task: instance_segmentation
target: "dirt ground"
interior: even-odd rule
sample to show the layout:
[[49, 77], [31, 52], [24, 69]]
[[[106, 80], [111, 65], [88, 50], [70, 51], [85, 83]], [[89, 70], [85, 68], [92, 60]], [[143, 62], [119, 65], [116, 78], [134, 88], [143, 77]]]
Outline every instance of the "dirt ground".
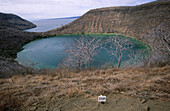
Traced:
[[[170, 111], [170, 66], [164, 66], [166, 67], [152, 68], [138, 68], [118, 69], [116, 68], [104, 70], [84, 71], [77, 72], [66, 70], [51, 70], [53, 71], [46, 70], [40, 74], [16, 75], [9, 78], [0, 78], [0, 111]], [[102, 94], [107, 96], [107, 102], [103, 104], [97, 102], [97, 97]]]
[[170, 109], [170, 102], [154, 100], [142, 101], [139, 100], [131, 97], [127, 97], [119, 94], [113, 94], [107, 95], [107, 102], [103, 104], [98, 102], [97, 101], [97, 96], [92, 96], [85, 94], [87, 95], [82, 95], [74, 97], [68, 98], [64, 97], [61, 99], [50, 99], [52, 100], [48, 103], [43, 105], [42, 104], [34, 103], [33, 105], [25, 107], [24, 107], [20, 110], [27, 111], [169, 111]]

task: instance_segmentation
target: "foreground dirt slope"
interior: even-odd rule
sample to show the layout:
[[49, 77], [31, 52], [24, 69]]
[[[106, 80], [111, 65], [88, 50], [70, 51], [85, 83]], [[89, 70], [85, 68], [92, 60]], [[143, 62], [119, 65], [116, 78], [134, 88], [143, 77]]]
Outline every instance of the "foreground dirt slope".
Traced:
[[134, 98], [127, 97], [122, 95], [114, 94], [107, 95], [107, 102], [104, 104], [98, 103], [97, 101], [97, 97], [92, 97], [91, 95], [83, 94], [82, 95], [76, 96], [69, 98], [65, 97], [61, 99], [52, 99], [48, 102], [47, 103], [42, 105], [43, 104], [34, 103], [34, 105], [28, 106], [24, 108], [21, 108], [21, 110], [26, 111], [31, 111], [29, 110], [36, 111], [169, 111], [170, 107], [170, 102], [161, 101], [157, 101], [149, 100], [147, 102], [143, 103], [140, 101]]
[[[51, 70], [43, 71], [42, 74], [32, 75], [20, 75], [5, 79], [0, 79], [0, 107], [10, 111], [15, 109], [23, 111], [31, 111], [29, 110], [38, 111], [46, 110], [53, 111], [168, 111], [170, 108], [170, 66], [166, 66], [159, 68], [140, 68], [118, 69], [115, 68], [106, 70], [86, 71], [82, 71], [78, 73], [68, 70]], [[100, 104], [97, 102], [97, 98], [100, 94], [108, 96], [107, 104]]]
[[114, 7], [95, 9], [91, 10], [73, 22], [60, 28], [44, 33], [44, 34], [55, 35], [61, 34], [80, 33], [116, 33], [134, 37], [138, 38], [146, 35], [148, 31], [149, 31], [154, 27], [155, 27], [166, 20], [170, 20], [170, 1], [165, 1], [167, 2], [154, 2], [141, 5], [137, 6], [131, 6], [133, 7], [128, 6], [124, 7]]

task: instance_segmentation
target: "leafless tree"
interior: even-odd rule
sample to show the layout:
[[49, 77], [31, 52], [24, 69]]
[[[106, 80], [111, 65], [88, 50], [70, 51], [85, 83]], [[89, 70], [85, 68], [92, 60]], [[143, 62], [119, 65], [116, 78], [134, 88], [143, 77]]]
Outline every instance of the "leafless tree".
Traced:
[[160, 44], [161, 47], [159, 48], [153, 47], [154, 49], [158, 51], [158, 50], [162, 50], [162, 51], [166, 50], [170, 52], [170, 34], [169, 30], [170, 32], [170, 27], [165, 25], [168, 25], [166, 24], [167, 22], [163, 23], [162, 23], [156, 27], [152, 29], [149, 33], [150, 39], [151, 37], [150, 42], [153, 43], [154, 43], [153, 46], [156, 45]]
[[150, 60], [151, 57], [149, 56], [151, 56], [150, 51], [147, 47], [146, 49], [141, 49], [129, 51], [131, 52], [128, 54], [129, 59], [126, 64], [130, 65], [128, 66], [141, 67], [148, 67], [149, 66], [151, 61]]
[[146, 42], [148, 43], [151, 48], [152, 52], [152, 58], [153, 60], [151, 61], [157, 61], [159, 60], [161, 62], [167, 62], [168, 58], [169, 60], [170, 54], [170, 32], [169, 21], [165, 20], [163, 22], [156, 27], [155, 27], [147, 34], [149, 35], [145, 37]]
[[118, 36], [113, 36], [115, 37], [111, 37], [106, 40], [106, 46], [109, 48], [106, 48], [107, 52], [112, 55], [114, 59], [116, 59], [118, 64], [117, 67], [120, 68], [122, 61], [122, 57], [125, 51], [130, 50], [133, 46], [132, 42], [128, 39], [127, 38], [123, 38]]
[[81, 37], [75, 38], [74, 39], [72, 43], [70, 44], [66, 44], [66, 48], [65, 52], [68, 56], [64, 59], [63, 63], [69, 67], [76, 67], [77, 69], [81, 69], [83, 65], [84, 66], [90, 69], [91, 69], [91, 66], [94, 59], [94, 55], [95, 56], [100, 52], [102, 45], [102, 43], [101, 38], [94, 37], [90, 37], [82, 35]]

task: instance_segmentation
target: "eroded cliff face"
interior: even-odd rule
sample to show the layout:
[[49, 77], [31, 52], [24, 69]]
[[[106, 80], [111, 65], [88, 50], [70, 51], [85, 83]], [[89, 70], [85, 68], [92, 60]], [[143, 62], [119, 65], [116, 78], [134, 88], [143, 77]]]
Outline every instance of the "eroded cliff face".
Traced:
[[113, 33], [122, 34], [127, 36], [131, 36], [136, 38], [142, 40], [142, 37], [146, 35], [151, 29], [157, 26], [165, 20], [170, 20], [170, 2], [166, 1], [168, 2], [154, 2], [137, 6], [127, 7], [115, 7], [103, 8], [91, 10], [76, 20], [69, 24], [51, 31], [43, 33], [46, 35], [56, 35], [63, 34], [82, 33]]

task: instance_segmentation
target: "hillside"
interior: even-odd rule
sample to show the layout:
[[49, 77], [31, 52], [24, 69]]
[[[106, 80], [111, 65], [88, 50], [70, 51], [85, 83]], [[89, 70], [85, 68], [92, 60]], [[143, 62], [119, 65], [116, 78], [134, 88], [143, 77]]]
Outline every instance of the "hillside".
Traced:
[[160, 2], [165, 1], [170, 1], [170, 0], [156, 0], [158, 1], [162, 1]]
[[10, 14], [0, 13], [0, 29], [10, 29], [8, 28], [12, 29], [11, 28], [13, 29], [17, 29], [21, 30], [28, 29], [36, 27], [36, 25], [26, 20], [21, 18], [22, 17], [16, 16], [18, 15]]
[[36, 33], [22, 31], [25, 29], [27, 29], [32, 28], [37, 26], [26, 20], [25, 20], [18, 16], [13, 14], [8, 14], [0, 13], [0, 77], [4, 77], [7, 76], [12, 75], [18, 72], [18, 70], [24, 70], [22, 66], [18, 65], [18, 63], [13, 60], [17, 57], [16, 56], [18, 51], [21, 50], [21, 49], [25, 43], [29, 42], [38, 38], [40, 38], [40, 34]]
[[15, 58], [18, 51], [19, 50], [21, 49], [24, 44], [30, 41], [37, 39], [38, 33], [26, 32], [22, 31], [25, 29], [33, 28], [37, 26], [34, 24], [16, 15], [12, 14], [10, 14], [0, 13], [0, 57], [11, 58]]
[[88, 11], [88, 12], [73, 22], [60, 28], [44, 33], [46, 35], [70, 34], [71, 33], [114, 33], [123, 34], [123, 35], [135, 37], [139, 39], [147, 34], [150, 30], [166, 20], [170, 20], [170, 2], [166, 1], [168, 2], [153, 2], [137, 6], [116, 7], [112, 7], [96, 9]]
[[[54, 71], [46, 70], [43, 74], [38, 74], [16, 75], [10, 78], [0, 78], [0, 100], [2, 100], [0, 103], [0, 110], [3, 111], [1, 108], [5, 111], [68, 111], [169, 111], [170, 101], [170, 86], [169, 82], [170, 74], [170, 66], [158, 68], [138, 68], [120, 69], [114, 68], [106, 70], [86, 71], [82, 71], [78, 73], [66, 69], [62, 70], [52, 70]], [[102, 94], [107, 96], [107, 100], [105, 104], [101, 104], [97, 101], [97, 97]], [[164, 100], [166, 101], [159, 101]]]

